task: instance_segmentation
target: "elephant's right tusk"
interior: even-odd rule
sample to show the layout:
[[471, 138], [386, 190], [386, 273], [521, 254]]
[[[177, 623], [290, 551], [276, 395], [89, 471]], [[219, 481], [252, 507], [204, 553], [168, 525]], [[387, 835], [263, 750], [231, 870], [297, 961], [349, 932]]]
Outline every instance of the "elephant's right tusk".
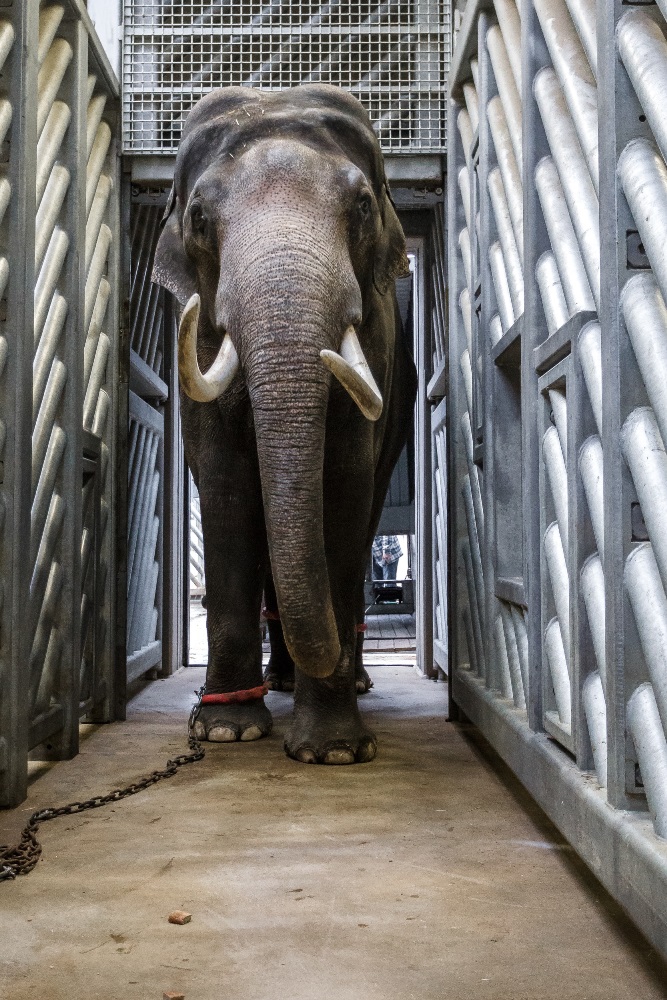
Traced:
[[178, 362], [180, 383], [187, 396], [198, 402], [211, 402], [221, 396], [228, 387], [239, 368], [238, 356], [229, 334], [225, 335], [217, 356], [205, 374], [201, 372], [197, 357], [197, 334], [200, 309], [200, 297], [196, 292], [189, 300], [184, 309], [179, 327], [178, 338]]
[[383, 399], [364, 355], [354, 327], [350, 326], [345, 332], [341, 345], [340, 353], [329, 350], [321, 350], [320, 355], [323, 362], [346, 390], [367, 419], [375, 421], [380, 417], [383, 407]]

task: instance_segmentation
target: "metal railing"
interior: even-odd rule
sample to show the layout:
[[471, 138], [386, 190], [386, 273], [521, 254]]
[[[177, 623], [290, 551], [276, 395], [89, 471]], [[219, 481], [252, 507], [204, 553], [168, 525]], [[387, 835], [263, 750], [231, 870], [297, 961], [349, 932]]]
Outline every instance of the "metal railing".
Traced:
[[13, 5], [0, 16], [0, 57], [3, 67], [0, 101], [0, 134], [9, 151], [0, 168], [0, 282], [2, 325], [12, 336], [0, 332], [0, 355], [4, 369], [0, 400], [4, 430], [4, 480], [2, 486], [5, 518], [0, 565], [5, 591], [0, 656], [0, 804], [14, 804], [25, 796], [28, 751], [41, 744], [43, 756], [67, 757], [77, 752], [79, 719], [85, 715], [98, 720], [112, 718], [114, 693], [115, 525], [110, 513], [115, 497], [115, 420], [118, 353], [118, 314], [111, 288], [118, 276], [119, 90], [82, 3]]
[[657, 837], [667, 837], [667, 451], [667, 259], [663, 245], [667, 216], [667, 4], [637, 8], [579, 0], [499, 0], [493, 3], [467, 2], [452, 61], [448, 187], [450, 336], [449, 457], [452, 599], [449, 642], [453, 702], [478, 724], [595, 871], [662, 951], [667, 951], [667, 855]]

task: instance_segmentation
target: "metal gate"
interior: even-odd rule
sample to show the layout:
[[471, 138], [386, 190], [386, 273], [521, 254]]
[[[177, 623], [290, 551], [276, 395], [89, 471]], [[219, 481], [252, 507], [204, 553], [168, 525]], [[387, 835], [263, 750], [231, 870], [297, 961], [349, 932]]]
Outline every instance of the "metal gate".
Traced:
[[8, 4], [0, 9], [0, 244], [0, 446], [2, 450], [0, 560], [2, 595], [0, 638], [0, 805], [14, 805], [25, 797], [28, 752], [40, 744], [40, 757], [70, 757], [78, 751], [78, 722], [83, 715], [101, 721], [112, 717], [114, 692], [115, 544], [115, 425], [118, 354], [118, 314], [112, 290], [118, 277], [119, 88], [81, 2], [60, 3]]
[[664, 235], [667, 230], [667, 2], [632, 4], [611, 0], [546, 0], [469, 2], [463, 14], [452, 63], [448, 171], [450, 318], [449, 366], [450, 660], [453, 703], [478, 725], [599, 877], [663, 953], [667, 952], [667, 645], [667, 308], [667, 274]]

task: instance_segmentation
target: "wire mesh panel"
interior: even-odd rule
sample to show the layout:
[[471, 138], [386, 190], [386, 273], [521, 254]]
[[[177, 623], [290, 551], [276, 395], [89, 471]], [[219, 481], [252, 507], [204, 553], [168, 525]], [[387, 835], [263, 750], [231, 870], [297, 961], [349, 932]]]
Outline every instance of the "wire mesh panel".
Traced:
[[124, 77], [124, 141], [127, 152], [175, 153], [186, 115], [198, 98], [216, 87], [233, 85], [280, 89], [304, 83], [325, 83], [343, 87], [363, 101], [385, 150], [444, 150], [445, 109], [444, 86], [449, 46], [449, 5], [442, 0], [389, 0], [383, 3], [317, 3], [306, 0], [291, 4], [258, 2], [208, 3], [203, 0], [173, 3], [156, 0], [125, 0]]
[[479, 725], [582, 855], [663, 952], [667, 951], [666, 869], [660, 837], [667, 838], [667, 555], [667, 420], [664, 388], [667, 383], [667, 276], [664, 235], [667, 219], [667, 5], [579, 0], [469, 0], [462, 13], [452, 62], [448, 186], [450, 325], [449, 329], [448, 464], [451, 590], [450, 659], [453, 701]]

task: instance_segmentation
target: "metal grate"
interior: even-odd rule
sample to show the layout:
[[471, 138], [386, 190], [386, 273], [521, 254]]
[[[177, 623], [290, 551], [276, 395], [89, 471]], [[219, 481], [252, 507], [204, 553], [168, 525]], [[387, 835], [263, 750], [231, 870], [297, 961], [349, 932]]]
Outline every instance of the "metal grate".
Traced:
[[290, 4], [250, 2], [206, 3], [202, 0], [170, 4], [155, 0], [125, 2], [123, 76], [124, 145], [127, 152], [175, 153], [187, 113], [200, 97], [216, 87], [232, 85], [278, 90], [304, 83], [326, 83], [342, 87], [357, 96], [367, 108], [384, 150], [405, 152], [445, 150], [445, 76], [449, 61], [449, 5], [442, 0], [388, 0], [382, 4], [333, 1], [324, 5], [306, 0]]

